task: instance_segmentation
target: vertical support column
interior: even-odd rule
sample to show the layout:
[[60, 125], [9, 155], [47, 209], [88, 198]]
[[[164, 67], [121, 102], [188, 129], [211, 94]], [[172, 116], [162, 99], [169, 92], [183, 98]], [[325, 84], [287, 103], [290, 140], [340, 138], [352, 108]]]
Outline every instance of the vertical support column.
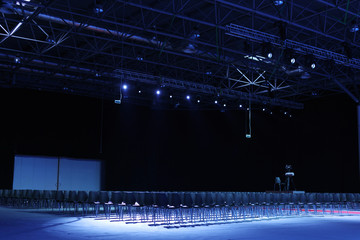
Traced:
[[59, 183], [60, 177], [60, 156], [58, 157], [57, 166], [57, 179], [56, 188], [57, 192], [59, 190], [60, 182]]
[[358, 173], [359, 183], [360, 181], [360, 104], [358, 104], [357, 107], [357, 119], [358, 135], [358, 161], [359, 159]]

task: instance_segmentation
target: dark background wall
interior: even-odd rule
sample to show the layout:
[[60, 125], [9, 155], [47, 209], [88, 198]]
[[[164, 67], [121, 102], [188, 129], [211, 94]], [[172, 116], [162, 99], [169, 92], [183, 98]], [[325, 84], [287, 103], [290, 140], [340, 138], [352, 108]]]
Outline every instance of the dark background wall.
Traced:
[[[15, 89], [0, 89], [0, 107], [1, 111], [0, 126], [0, 155], [1, 163], [0, 188], [12, 188], [13, 154], [62, 156], [103, 159], [105, 163], [104, 190], [203, 190], [232, 191], [263, 191], [272, 189], [275, 176], [283, 176], [285, 164], [293, 164], [295, 173], [295, 182], [298, 190], [326, 192], [346, 192], [359, 191], [357, 146], [356, 106], [347, 96], [336, 96], [318, 99], [306, 103], [304, 110], [293, 112], [293, 118], [280, 114], [271, 115], [260, 110], [253, 112], [252, 139], [245, 139], [245, 111], [190, 111], [156, 110], [149, 107], [131, 105], [127, 103], [116, 105], [111, 102], [70, 95]], [[100, 119], [103, 111], [103, 121]], [[101, 132], [101, 121], [103, 128]]]

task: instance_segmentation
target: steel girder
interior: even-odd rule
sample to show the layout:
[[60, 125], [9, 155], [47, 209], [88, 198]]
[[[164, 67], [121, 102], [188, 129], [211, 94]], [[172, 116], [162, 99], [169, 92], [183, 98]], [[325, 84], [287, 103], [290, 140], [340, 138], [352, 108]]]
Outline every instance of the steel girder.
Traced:
[[[278, 56], [273, 59], [265, 59], [261, 52], [262, 42], [247, 38], [243, 41], [235, 37], [226, 35], [226, 25], [237, 24], [251, 30], [273, 35], [279, 34], [277, 22], [286, 22], [287, 39], [345, 56], [341, 42], [346, 42], [351, 50], [359, 44], [357, 32], [349, 33], [349, 24], [354, 22], [356, 6], [356, 1], [341, 2], [335, 7], [325, 1], [285, 1], [285, 5], [279, 8], [273, 5], [271, 1], [170, 1], [102, 1], [103, 13], [93, 13], [93, 1], [76, 2], [68, 0], [49, 2], [17, 2], [8, 1], [6, 11], [2, 8], [2, 16], [0, 20], [0, 35], [3, 39], [0, 43], [0, 63], [9, 78], [6, 84], [11, 84], [13, 77], [25, 72], [35, 76], [22, 82], [40, 89], [44, 81], [36, 81], [39, 76], [54, 78], [53, 90], [70, 89], [73, 83], [79, 94], [99, 97], [112, 98], [117, 94], [119, 82], [118, 71], [127, 71], [136, 74], [148, 74], [181, 82], [187, 86], [197, 86], [196, 89], [205, 89], [209, 87], [231, 93], [230, 99], [237, 98], [261, 99], [288, 107], [298, 108], [298, 103], [311, 97], [315, 91], [325, 94], [342, 92], [351, 93], [356, 99], [359, 81], [357, 76], [358, 69], [338, 62], [334, 65], [319, 58], [317, 69], [313, 70], [304, 66], [305, 56], [298, 56], [302, 65], [294, 66], [284, 62], [282, 49], [276, 49]], [[351, 60], [356, 62], [358, 53], [354, 49]], [[62, 85], [59, 79], [60, 75], [64, 80]], [[26, 28], [21, 26], [25, 20]]]

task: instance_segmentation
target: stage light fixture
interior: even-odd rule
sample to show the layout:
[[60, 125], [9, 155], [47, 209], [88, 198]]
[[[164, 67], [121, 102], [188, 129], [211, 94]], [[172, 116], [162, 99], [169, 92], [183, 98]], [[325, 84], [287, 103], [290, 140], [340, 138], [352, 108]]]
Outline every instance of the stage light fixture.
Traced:
[[263, 43], [262, 44], [262, 56], [265, 56], [270, 59], [273, 57], [272, 48], [270, 43], [269, 42], [265, 42]]
[[282, 0], [274, 0], [273, 2], [275, 6], [279, 6], [283, 5], [284, 1]]
[[213, 102], [216, 104], [218, 104], [218, 101], [216, 100]]
[[190, 95], [187, 95], [186, 98], [188, 100], [190, 100]]
[[354, 19], [351, 23], [350, 32], [355, 32], [359, 31], [359, 26]]
[[15, 61], [16, 64], [20, 64], [21, 62], [21, 58], [19, 57], [15, 57], [14, 61]]
[[103, 6], [100, 4], [96, 4], [94, 8], [95, 15], [96, 14], [100, 14], [104, 12]]
[[291, 64], [293, 64], [297, 61], [296, 60], [293, 56], [290, 60]]
[[224, 102], [223, 107], [226, 107], [226, 104]]
[[122, 90], [127, 90], [128, 89], [128, 85], [127, 84], [123, 84], [122, 88], [124, 89]]
[[239, 108], [242, 108], [243, 107], [241, 103], [239, 106]]
[[156, 90], [156, 94], [159, 95], [160, 95], [161, 91], [160, 90]]

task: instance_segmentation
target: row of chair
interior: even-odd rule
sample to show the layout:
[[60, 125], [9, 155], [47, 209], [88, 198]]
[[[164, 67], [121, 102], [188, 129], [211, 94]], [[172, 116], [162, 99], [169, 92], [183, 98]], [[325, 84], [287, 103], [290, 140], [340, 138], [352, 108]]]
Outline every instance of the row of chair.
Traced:
[[0, 204], [15, 207], [38, 208], [50, 209], [54, 211], [86, 215], [93, 215], [107, 219], [130, 222], [149, 222], [153, 224], [165, 223], [170, 224], [178, 223], [180, 224], [202, 222], [213, 222], [266, 217], [266, 218], [284, 216], [316, 214], [345, 214], [351, 209], [360, 209], [360, 193], [274, 193], [252, 192], [141, 192], [119, 191], [78, 191], [0, 190]]

